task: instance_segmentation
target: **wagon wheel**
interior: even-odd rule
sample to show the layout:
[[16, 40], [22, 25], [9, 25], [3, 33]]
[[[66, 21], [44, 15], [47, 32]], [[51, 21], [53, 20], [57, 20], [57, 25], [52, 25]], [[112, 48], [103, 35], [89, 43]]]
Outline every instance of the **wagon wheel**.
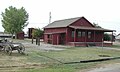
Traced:
[[10, 45], [9, 44], [4, 46], [5, 48], [4, 47], [5, 52], [9, 54], [10, 56], [12, 52], [12, 49]]
[[4, 46], [1, 46], [0, 44], [0, 51], [4, 51]]
[[24, 54], [25, 48], [23, 44], [20, 44], [18, 50], [19, 53]]

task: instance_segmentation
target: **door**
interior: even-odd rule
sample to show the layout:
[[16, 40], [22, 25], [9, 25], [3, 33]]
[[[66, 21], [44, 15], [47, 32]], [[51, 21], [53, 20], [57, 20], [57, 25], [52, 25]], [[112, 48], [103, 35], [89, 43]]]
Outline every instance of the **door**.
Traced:
[[65, 33], [61, 33], [59, 39], [59, 43], [63, 45], [65, 44], [66, 40]]

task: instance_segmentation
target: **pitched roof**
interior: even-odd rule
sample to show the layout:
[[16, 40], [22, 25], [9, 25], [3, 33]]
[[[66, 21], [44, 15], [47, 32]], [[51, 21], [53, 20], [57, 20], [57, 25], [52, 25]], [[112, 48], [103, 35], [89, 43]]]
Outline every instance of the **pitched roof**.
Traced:
[[75, 17], [77, 18], [73, 18], [61, 20], [55, 21], [51, 23], [44, 27], [45, 28], [49, 28], [62, 27], [66, 27], [73, 23], [74, 22], [81, 18], [82, 17]]
[[96, 30], [100, 31], [111, 32], [116, 30], [112, 30], [101, 28], [91, 27], [87, 27], [73, 26], [69, 26], [69, 25], [82, 18], [85, 18], [83, 17], [78, 17], [74, 18], [66, 19], [62, 20], [58, 20], [51, 23], [44, 27], [45, 28], [53, 28], [66, 27], [68, 26], [75, 29], [89, 30]]
[[101, 31], [108, 32], [112, 32], [116, 30], [112, 30], [101, 28], [96, 28], [90, 27], [86, 27], [74, 26], [68, 26], [75, 29], [88, 30]]

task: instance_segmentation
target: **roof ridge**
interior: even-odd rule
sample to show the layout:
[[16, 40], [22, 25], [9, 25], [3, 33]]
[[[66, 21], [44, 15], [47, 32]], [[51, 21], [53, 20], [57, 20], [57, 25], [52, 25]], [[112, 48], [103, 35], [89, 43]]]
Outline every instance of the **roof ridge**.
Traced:
[[60, 21], [69, 20], [79, 18], [83, 18], [81, 17], [73, 17], [75, 18], [70, 18], [62, 19], [54, 21], [55, 22]]

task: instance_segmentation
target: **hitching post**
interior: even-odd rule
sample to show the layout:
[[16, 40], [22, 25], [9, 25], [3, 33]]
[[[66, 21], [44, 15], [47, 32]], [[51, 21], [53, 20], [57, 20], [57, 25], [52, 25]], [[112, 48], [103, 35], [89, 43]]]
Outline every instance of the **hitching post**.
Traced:
[[103, 37], [102, 39], [102, 52], [103, 50]]

